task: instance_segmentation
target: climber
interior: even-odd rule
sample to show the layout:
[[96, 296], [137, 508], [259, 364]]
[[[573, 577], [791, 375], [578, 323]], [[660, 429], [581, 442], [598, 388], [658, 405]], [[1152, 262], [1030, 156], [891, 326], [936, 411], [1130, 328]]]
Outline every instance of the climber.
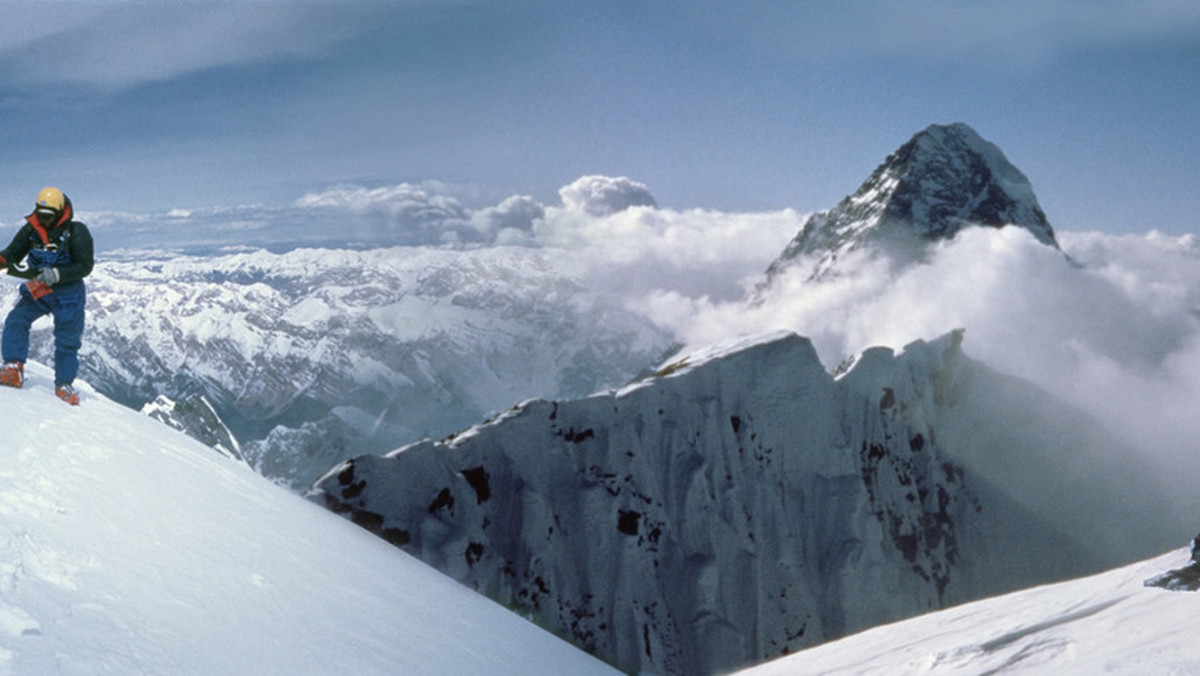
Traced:
[[5, 320], [0, 340], [0, 354], [4, 362], [0, 370], [0, 385], [21, 388], [24, 383], [24, 366], [29, 350], [29, 333], [33, 321], [48, 314], [53, 316], [55, 349], [54, 356], [55, 394], [70, 405], [79, 405], [79, 396], [73, 385], [78, 369], [78, 353], [82, 340], [86, 294], [83, 278], [90, 274], [94, 266], [93, 239], [85, 224], [75, 220], [71, 200], [56, 188], [47, 186], [38, 194], [34, 209], [6, 249], [0, 250], [0, 267], [6, 267], [8, 274], [29, 280], [19, 290], [19, 298]]

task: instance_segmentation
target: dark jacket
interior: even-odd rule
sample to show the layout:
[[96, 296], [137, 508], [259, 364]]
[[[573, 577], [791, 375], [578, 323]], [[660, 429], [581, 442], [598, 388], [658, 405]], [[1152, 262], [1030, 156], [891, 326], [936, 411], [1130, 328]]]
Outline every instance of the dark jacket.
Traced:
[[[0, 251], [0, 258], [7, 267], [9, 274], [24, 278], [31, 278], [46, 267], [56, 267], [59, 273], [59, 286], [79, 281], [90, 274], [94, 266], [94, 246], [92, 237], [86, 225], [73, 219], [73, 209], [70, 199], [66, 198], [63, 213], [58, 222], [48, 229], [42, 227], [33, 213], [26, 217], [26, 222], [18, 231], [7, 248]], [[32, 252], [39, 254], [31, 257], [27, 268], [16, 267]], [[57, 256], [46, 256], [47, 250], [61, 249]]]

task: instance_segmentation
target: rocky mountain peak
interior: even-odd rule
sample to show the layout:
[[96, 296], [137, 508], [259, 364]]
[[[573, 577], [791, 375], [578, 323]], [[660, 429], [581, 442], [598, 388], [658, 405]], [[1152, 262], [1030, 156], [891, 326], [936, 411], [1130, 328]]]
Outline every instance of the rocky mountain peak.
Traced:
[[1055, 236], [1026, 176], [1009, 161], [997, 146], [985, 140], [965, 123], [929, 126], [888, 156], [854, 193], [846, 197], [835, 208], [813, 214], [767, 273], [772, 277], [800, 258], [815, 258], [819, 261], [811, 277], [824, 277], [842, 252], [873, 246], [902, 261], [919, 259], [928, 243], [951, 238], [966, 226], [1002, 227], [1011, 225], [1028, 229], [1041, 243], [1058, 248]]

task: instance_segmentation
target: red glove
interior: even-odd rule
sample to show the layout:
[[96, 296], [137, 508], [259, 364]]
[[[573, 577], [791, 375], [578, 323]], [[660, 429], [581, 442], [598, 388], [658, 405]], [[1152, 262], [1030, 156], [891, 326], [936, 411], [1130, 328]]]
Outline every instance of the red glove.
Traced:
[[0, 267], [7, 267], [8, 263], [6, 259], [3, 255], [0, 255]]
[[50, 286], [36, 279], [31, 279], [25, 284], [34, 300], [39, 299], [53, 291]]

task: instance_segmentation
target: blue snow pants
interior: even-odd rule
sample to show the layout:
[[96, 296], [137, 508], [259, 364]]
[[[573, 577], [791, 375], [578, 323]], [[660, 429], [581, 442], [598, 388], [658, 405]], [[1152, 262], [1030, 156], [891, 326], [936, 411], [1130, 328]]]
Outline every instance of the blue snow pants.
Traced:
[[25, 286], [20, 287], [19, 299], [6, 318], [0, 340], [0, 354], [5, 362], [14, 361], [24, 363], [28, 358], [30, 327], [35, 320], [48, 314], [53, 315], [55, 344], [54, 365], [56, 383], [70, 383], [74, 381], [78, 372], [78, 351], [81, 346], [84, 323], [86, 292], [83, 280], [54, 287], [53, 292], [35, 300]]

